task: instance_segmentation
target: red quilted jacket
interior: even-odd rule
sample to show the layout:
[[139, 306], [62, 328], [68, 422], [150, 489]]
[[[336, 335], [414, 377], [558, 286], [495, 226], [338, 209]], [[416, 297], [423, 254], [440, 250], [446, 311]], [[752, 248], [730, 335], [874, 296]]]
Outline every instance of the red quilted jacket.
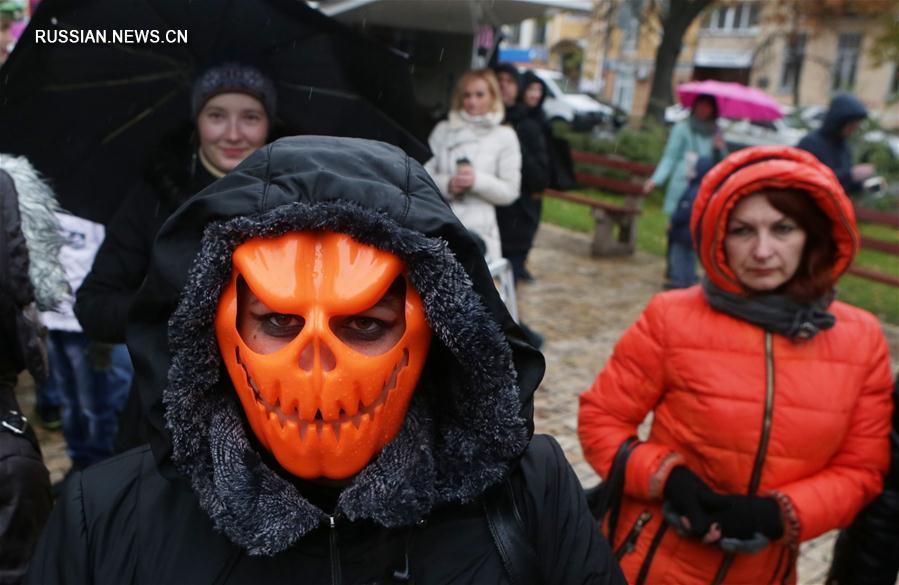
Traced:
[[[710, 308], [699, 286], [657, 295], [623, 337], [594, 383], [580, 398], [579, 433], [585, 456], [601, 476], [606, 476], [617, 448], [652, 411], [654, 418], [649, 438], [634, 450], [628, 462], [623, 505], [613, 547], [618, 550], [628, 538], [631, 544], [620, 560], [630, 583], [794, 583], [798, 543], [849, 523], [858, 511], [881, 490], [882, 474], [888, 467], [891, 375], [888, 350], [877, 319], [866, 312], [838, 301], [829, 306], [837, 324], [808, 341], [794, 341]], [[835, 281], [849, 265], [858, 245], [853, 208], [832, 173], [811, 156], [792, 148], [764, 147], [736, 152], [711, 171], [704, 180], [693, 211], [692, 228], [706, 272], [717, 286], [737, 293], [743, 290], [724, 260], [723, 238], [727, 216], [738, 199], [767, 186], [806, 189], [833, 221], [833, 238], [839, 250], [832, 272]], [[669, 471], [683, 463], [720, 493], [771, 495], [777, 497], [784, 515], [785, 537], [755, 554], [727, 555], [716, 546], [680, 537], [661, 520], [661, 493]]]

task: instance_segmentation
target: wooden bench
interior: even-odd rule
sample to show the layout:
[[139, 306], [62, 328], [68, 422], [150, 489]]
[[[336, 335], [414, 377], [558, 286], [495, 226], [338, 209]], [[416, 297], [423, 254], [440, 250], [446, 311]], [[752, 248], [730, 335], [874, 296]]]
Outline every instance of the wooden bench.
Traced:
[[[858, 223], [864, 223], [899, 228], [899, 213], [884, 212], [859, 207], [855, 210]], [[899, 287], [899, 277], [863, 267], [854, 264], [847, 270], [850, 274], [884, 284]], [[876, 251], [899, 256], [899, 243], [886, 241], [869, 237], [861, 236], [861, 249]]]
[[641, 211], [644, 196], [642, 186], [645, 179], [655, 171], [653, 165], [635, 162], [611, 155], [603, 155], [574, 150], [572, 154], [573, 162], [579, 163], [579, 168], [615, 169], [629, 173], [629, 178], [623, 179], [602, 176], [581, 170], [575, 173], [576, 183], [582, 187], [593, 187], [601, 189], [607, 193], [624, 196], [623, 206], [601, 201], [579, 193], [546, 189], [541, 196], [554, 198], [585, 205], [591, 208], [595, 226], [591, 253], [594, 257], [628, 255], [634, 253], [636, 242], [636, 223]]

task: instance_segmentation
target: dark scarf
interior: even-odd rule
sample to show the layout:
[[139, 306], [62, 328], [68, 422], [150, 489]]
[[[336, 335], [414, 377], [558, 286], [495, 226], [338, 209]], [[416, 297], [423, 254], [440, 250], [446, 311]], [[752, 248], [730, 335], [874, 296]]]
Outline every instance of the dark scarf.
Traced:
[[748, 297], [727, 292], [714, 285], [708, 278], [704, 276], [702, 284], [706, 299], [713, 308], [736, 318], [744, 320], [761, 327], [767, 331], [783, 335], [792, 340], [801, 339], [810, 339], [822, 330], [830, 329], [835, 323], [835, 316], [826, 310], [834, 298], [832, 293], [811, 303], [799, 303], [783, 294], [769, 294]]
[[698, 135], [707, 136], [712, 136], [719, 130], [715, 119], [702, 121], [692, 115], [689, 118], [689, 122], [691, 131]]

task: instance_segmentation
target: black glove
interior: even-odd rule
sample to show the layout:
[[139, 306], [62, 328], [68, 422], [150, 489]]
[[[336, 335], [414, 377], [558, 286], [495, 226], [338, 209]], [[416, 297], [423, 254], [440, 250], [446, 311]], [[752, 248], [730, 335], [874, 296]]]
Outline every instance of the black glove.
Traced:
[[[666, 506], [674, 512], [674, 517], [666, 513], [666, 518], [673, 524], [679, 533], [699, 538], [705, 536], [714, 520], [704, 504], [704, 500], [716, 495], [709, 486], [685, 466], [677, 466], [672, 470], [664, 487], [663, 494]], [[686, 517], [689, 522], [689, 530], [680, 520], [680, 516]]]
[[712, 492], [703, 496], [703, 506], [712, 516], [714, 521], [719, 524], [723, 539], [749, 540], [760, 534], [771, 540], [776, 540], [782, 537], [784, 533], [784, 527], [780, 509], [775, 498], [767, 497], [740, 495], [723, 495]]

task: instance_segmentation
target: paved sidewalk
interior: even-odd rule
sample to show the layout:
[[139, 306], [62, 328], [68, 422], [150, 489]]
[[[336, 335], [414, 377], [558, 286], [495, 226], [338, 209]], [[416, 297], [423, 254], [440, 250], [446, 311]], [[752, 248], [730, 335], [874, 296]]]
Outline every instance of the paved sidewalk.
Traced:
[[[599, 479], [583, 458], [576, 434], [577, 396], [588, 387], [611, 353], [615, 343], [626, 328], [633, 323], [653, 294], [660, 290], [664, 262], [658, 257], [642, 253], [626, 258], [596, 260], [589, 257], [589, 236], [543, 224], [528, 265], [537, 279], [536, 283], [520, 287], [518, 301], [522, 320], [546, 337], [547, 373], [535, 400], [537, 432], [555, 435], [585, 486], [595, 484]], [[800, 585], [822, 584], [829, 564], [834, 532], [803, 545], [798, 572]], [[39, 429], [39, 436], [52, 480], [60, 480], [70, 465], [60, 433], [47, 433]], [[25, 414], [33, 412], [33, 394], [26, 383], [20, 398]], [[888, 335], [893, 356], [899, 355], [899, 330], [890, 327]]]

